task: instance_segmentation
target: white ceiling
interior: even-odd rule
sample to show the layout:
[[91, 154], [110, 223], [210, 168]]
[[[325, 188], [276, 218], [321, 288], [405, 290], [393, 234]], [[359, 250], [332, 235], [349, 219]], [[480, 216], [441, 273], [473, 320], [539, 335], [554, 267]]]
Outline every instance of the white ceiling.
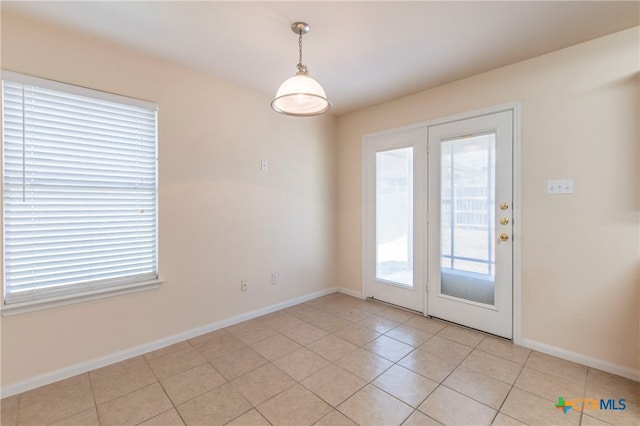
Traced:
[[456, 80], [635, 26], [640, 25], [640, 2], [588, 1], [456, 1], [322, 2], [166, 1], [76, 1], [18, 2], [2, 1], [2, 7], [61, 24], [147, 52], [174, 60], [249, 88], [273, 95], [281, 82], [295, 73], [298, 56], [297, 36], [290, 30], [290, 23], [300, 20], [310, 24], [311, 32], [303, 37], [303, 61], [309, 68], [311, 75], [322, 84], [333, 105], [333, 113], [338, 115]]

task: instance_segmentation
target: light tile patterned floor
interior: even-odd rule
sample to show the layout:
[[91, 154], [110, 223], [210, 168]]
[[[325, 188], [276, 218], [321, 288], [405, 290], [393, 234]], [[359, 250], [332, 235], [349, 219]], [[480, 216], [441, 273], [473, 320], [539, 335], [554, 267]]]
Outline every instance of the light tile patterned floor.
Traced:
[[[490, 425], [561, 425], [640, 425], [640, 384], [629, 380], [523, 348], [493, 337], [377, 303], [361, 300], [336, 293], [153, 352], [2, 400], [2, 425], [225, 425]], [[554, 406], [560, 395], [566, 399], [585, 398], [626, 399], [626, 411], [572, 410], [565, 414]]]

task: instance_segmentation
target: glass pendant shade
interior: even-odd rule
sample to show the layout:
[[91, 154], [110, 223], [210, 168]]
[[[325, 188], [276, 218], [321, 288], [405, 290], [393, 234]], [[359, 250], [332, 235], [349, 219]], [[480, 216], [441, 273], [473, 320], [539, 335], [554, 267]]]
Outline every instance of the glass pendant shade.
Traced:
[[331, 103], [327, 100], [325, 92], [318, 82], [311, 78], [306, 72], [300, 71], [294, 76], [284, 81], [277, 91], [276, 96], [271, 105], [274, 110], [280, 113], [296, 116], [311, 116], [321, 114], [327, 111], [331, 108]]

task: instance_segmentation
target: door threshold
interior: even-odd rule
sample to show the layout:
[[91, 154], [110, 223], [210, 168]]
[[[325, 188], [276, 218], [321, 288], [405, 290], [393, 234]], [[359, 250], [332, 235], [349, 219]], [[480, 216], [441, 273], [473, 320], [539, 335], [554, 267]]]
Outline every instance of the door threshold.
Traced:
[[415, 310], [398, 305], [378, 299], [377, 299], [372, 296], [369, 296], [365, 299], [375, 302], [389, 306], [398, 309], [406, 311], [410, 313], [419, 314], [423, 316], [424, 316], [424, 313], [420, 311]]
[[426, 318], [432, 319], [447, 323], [453, 325], [476, 332], [481, 333], [485, 335], [493, 337], [509, 342], [513, 343], [513, 339], [511, 339], [501, 336], [494, 334], [478, 329], [464, 325], [460, 324], [447, 320], [438, 317], [427, 315]]

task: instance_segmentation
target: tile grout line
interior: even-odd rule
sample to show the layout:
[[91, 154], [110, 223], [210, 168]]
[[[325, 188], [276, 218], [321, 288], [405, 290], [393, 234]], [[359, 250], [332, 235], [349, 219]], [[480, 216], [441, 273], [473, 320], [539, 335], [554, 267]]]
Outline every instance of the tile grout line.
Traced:
[[[16, 409], [15, 420], [15, 424], [17, 425], [18, 423], [21, 405], [23, 393], [22, 393], [18, 395], [18, 400]], [[0, 420], [1, 422], [1, 417]]]
[[[164, 387], [156, 373], [151, 366], [147, 358], [146, 358], [143, 353], [142, 357], [145, 363], [154, 376], [158, 384], [162, 390], [165, 396], [171, 404], [172, 407], [176, 412], [180, 418], [185, 425], [186, 423], [182, 417], [176, 406]], [[143, 423], [160, 415], [170, 410], [165, 411], [157, 414], [147, 419], [143, 420], [138, 424]], [[152, 385], [144, 386], [138, 389], [144, 389], [144, 388]], [[134, 393], [133, 391], [128, 394]], [[99, 419], [99, 423], [102, 424], [100, 421]]]
[[[480, 340], [464, 358], [457, 364], [455, 368], [450, 371], [442, 380], [438, 385], [430, 394], [432, 394], [441, 386], [451, 390], [467, 397], [492, 409], [493, 408], [465, 394], [454, 389], [450, 388], [444, 384], [448, 377], [452, 375], [472, 353], [476, 350], [478, 346], [486, 337], [486, 336], [481, 340]], [[439, 330], [434, 336], [438, 335], [440, 332], [448, 327], [448, 325]], [[443, 336], [439, 337], [461, 344], [460, 342], [456, 342]], [[497, 415], [498, 411], [496, 411], [496, 414], [492, 417], [492, 423]], [[426, 397], [421, 404], [428, 399], [429, 396]], [[437, 357], [437, 355], [431, 354], [433, 355]], [[483, 373], [477, 372], [481, 374]]]
[[96, 400], [94, 387], [93, 380], [91, 376], [91, 371], [90, 371], [85, 374], [87, 374], [92, 395], [93, 403], [96, 412], [96, 416], [98, 421], [98, 424], [101, 424], [100, 415], [98, 408], [98, 404]]
[[[496, 418], [499, 413], [501, 413], [511, 418], [514, 418], [504, 413], [502, 413], [502, 409], [505, 403], [509, 397], [512, 391], [515, 387], [515, 384], [522, 373], [523, 370], [529, 359], [533, 353], [533, 351], [530, 351], [525, 360], [522, 364], [518, 373], [510, 387], [510, 388], [497, 411]], [[523, 423], [525, 422], [519, 419], [515, 419], [517, 420]], [[494, 419], [495, 422], [495, 417]]]

